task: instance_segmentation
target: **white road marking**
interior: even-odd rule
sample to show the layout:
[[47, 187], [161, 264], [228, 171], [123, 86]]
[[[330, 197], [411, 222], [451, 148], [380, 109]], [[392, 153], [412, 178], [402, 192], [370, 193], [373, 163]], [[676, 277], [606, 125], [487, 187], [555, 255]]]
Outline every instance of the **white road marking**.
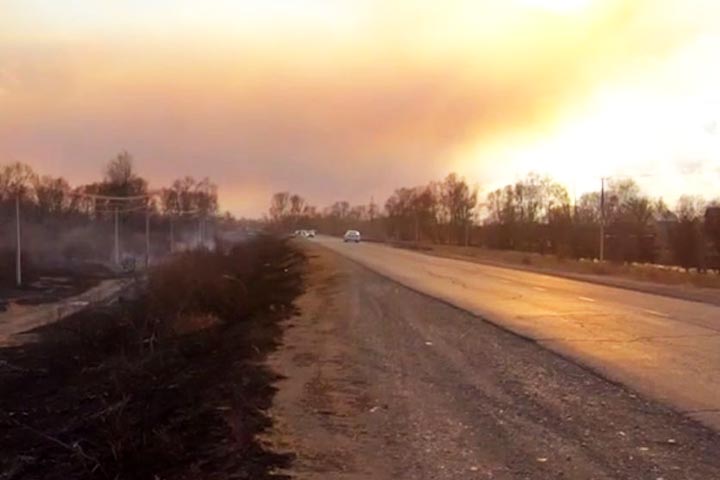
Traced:
[[652, 315], [653, 315], [665, 318], [669, 318], [670, 316], [667, 314], [653, 310], [649, 309], [643, 309], [643, 311]]
[[548, 290], [544, 289], [546, 288], [540, 287], [535, 286], [532, 288], [538, 291], [544, 292]]
[[596, 301], [593, 299], [588, 297], [580, 296], [577, 298], [583, 301], [594, 303]]

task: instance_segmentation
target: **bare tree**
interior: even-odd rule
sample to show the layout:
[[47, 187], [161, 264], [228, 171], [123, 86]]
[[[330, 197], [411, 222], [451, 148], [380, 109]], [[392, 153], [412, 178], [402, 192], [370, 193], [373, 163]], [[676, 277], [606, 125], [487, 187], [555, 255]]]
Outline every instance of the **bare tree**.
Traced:
[[704, 262], [702, 220], [706, 202], [702, 197], [696, 196], [683, 195], [678, 200], [675, 211], [677, 219], [670, 233], [670, 244], [673, 255], [673, 260], [679, 265], [686, 269], [703, 267]]
[[120, 185], [123, 185], [131, 182], [134, 176], [133, 167], [133, 160], [131, 155], [127, 151], [123, 151], [110, 161], [106, 167], [105, 174], [105, 179], [108, 183]]
[[[628, 221], [627, 216], [629, 212], [629, 208], [641, 195], [640, 188], [634, 180], [630, 179], [612, 179], [608, 182], [608, 186], [605, 195], [606, 200], [605, 205], [605, 218], [608, 223], [612, 223], [620, 221]], [[635, 204], [633, 208], [639, 208]]]
[[713, 244], [715, 248], [715, 253], [713, 262], [711, 268], [720, 271], [720, 203], [714, 200], [706, 209], [704, 215], [704, 231], [708, 238]]
[[601, 220], [601, 212], [600, 207], [601, 201], [600, 196], [600, 192], [591, 192], [582, 194], [576, 206], [576, 223], [581, 224], [599, 224]]
[[367, 207], [364, 205], [356, 205], [351, 207], [348, 216], [351, 221], [356, 222], [361, 222], [366, 220], [367, 216]]
[[101, 194], [116, 196], [137, 196], [147, 194], [147, 181], [139, 176], [134, 172], [133, 159], [129, 152], [124, 151], [109, 161], [105, 169], [105, 177], [99, 188]]
[[306, 202], [304, 198], [297, 194], [292, 194], [289, 199], [290, 205], [290, 215], [296, 218], [300, 217], [302, 213], [305, 206]]
[[163, 211], [167, 214], [171, 214], [175, 215], [182, 212], [188, 212], [193, 211], [196, 207], [194, 199], [194, 194], [197, 184], [196, 180], [193, 177], [188, 176], [175, 180], [170, 187], [163, 189], [161, 196], [161, 203]]
[[279, 225], [289, 212], [289, 206], [290, 192], [277, 192], [272, 197], [269, 212], [270, 220]]
[[377, 218], [380, 212], [379, 213], [379, 208], [377, 204], [375, 203], [374, 199], [371, 199], [370, 203], [368, 205], [367, 209], [369, 221], [372, 222]]
[[702, 196], [690, 195], [681, 195], [678, 200], [675, 211], [676, 214], [680, 220], [685, 219], [696, 220], [702, 217], [707, 207], [707, 201]]
[[37, 206], [41, 215], [63, 213], [70, 207], [71, 199], [71, 190], [70, 186], [66, 180], [62, 178], [56, 178], [49, 176], [43, 176], [36, 179], [34, 183], [34, 189], [37, 201]]
[[641, 231], [647, 227], [654, 213], [653, 205], [647, 197], [642, 196], [629, 199], [624, 206], [624, 209], [628, 219], [633, 224]]
[[14, 200], [18, 195], [24, 200], [31, 200], [34, 196], [34, 191], [33, 187], [37, 180], [38, 176], [31, 167], [26, 164], [17, 162], [3, 166], [0, 170], [0, 200]]
[[204, 215], [212, 215], [216, 213], [218, 209], [218, 190], [217, 185], [212, 182], [206, 177], [197, 183], [193, 194], [194, 202], [197, 209]]
[[465, 232], [468, 227], [472, 223], [473, 213], [477, 205], [477, 188], [471, 188], [465, 181], [465, 180], [454, 173], [450, 173], [441, 184], [440, 203], [448, 216], [451, 234], [456, 243], [461, 243], [466, 236]]

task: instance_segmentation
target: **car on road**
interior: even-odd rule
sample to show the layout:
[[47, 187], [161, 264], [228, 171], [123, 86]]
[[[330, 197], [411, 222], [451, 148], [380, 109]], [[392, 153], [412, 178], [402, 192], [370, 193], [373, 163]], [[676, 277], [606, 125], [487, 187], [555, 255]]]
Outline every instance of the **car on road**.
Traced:
[[361, 235], [359, 231], [355, 230], [347, 230], [343, 237], [344, 242], [352, 242], [359, 243], [361, 240]]
[[316, 234], [315, 230], [308, 230], [302, 229], [304, 230], [297, 230], [293, 232], [293, 236], [296, 237], [310, 238], [314, 238]]

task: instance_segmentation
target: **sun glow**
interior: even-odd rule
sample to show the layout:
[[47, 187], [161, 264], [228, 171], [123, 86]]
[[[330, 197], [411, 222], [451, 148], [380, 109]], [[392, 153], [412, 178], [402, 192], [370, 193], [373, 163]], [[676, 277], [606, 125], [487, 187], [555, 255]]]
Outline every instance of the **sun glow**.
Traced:
[[98, 161], [125, 147], [139, 158], [158, 159], [147, 164], [151, 180], [164, 181], [178, 170], [220, 178], [231, 208], [255, 198], [245, 213], [264, 211], [267, 196], [303, 181], [303, 191], [319, 204], [343, 198], [358, 203], [374, 193], [377, 198], [402, 185], [420, 184], [456, 170], [486, 190], [512, 182], [532, 171], [552, 175], [578, 193], [597, 188], [599, 176], [655, 174], [647, 189], [653, 194], [683, 191], [716, 197], [720, 169], [720, 2], [713, 0], [307, 0], [230, 1], [173, 0], [106, 2], [87, 0], [0, 0], [0, 160], [18, 158], [49, 174], [76, 172], [71, 181], [85, 181], [98, 174]]
[[531, 6], [558, 13], [573, 13], [585, 10], [592, 6], [595, 0], [522, 0], [524, 4]]
[[648, 193], [671, 199], [694, 188], [711, 192], [720, 167], [720, 138], [713, 133], [716, 123], [706, 102], [652, 92], [628, 90], [609, 90], [597, 94], [590, 101], [568, 113], [564, 119], [544, 129], [510, 136], [492, 142], [480, 141], [476, 147], [462, 154], [458, 168], [473, 177], [483, 179], [487, 189], [493, 189], [516, 180], [528, 172], [546, 174], [565, 184], [571, 195], [596, 190], [600, 177], [630, 177], [642, 184], [648, 182]]
[[457, 168], [478, 179], [491, 189], [512, 182], [530, 171], [547, 174], [564, 183], [573, 194], [596, 189], [599, 178], [608, 176], [631, 177], [647, 184], [648, 193], [672, 199], [678, 195], [690, 191], [714, 193], [720, 167], [720, 90], [716, 87], [720, 79], [720, 70], [709, 61], [720, 48], [720, 37], [710, 36], [699, 39], [678, 52], [663, 63], [640, 69], [602, 87], [582, 101], [574, 102], [553, 120], [542, 126], [490, 139], [484, 138], [458, 155]]

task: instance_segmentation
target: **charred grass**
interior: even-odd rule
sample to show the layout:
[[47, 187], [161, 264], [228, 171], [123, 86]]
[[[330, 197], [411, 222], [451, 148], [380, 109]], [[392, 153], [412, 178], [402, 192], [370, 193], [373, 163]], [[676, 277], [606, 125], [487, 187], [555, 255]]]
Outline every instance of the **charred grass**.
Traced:
[[32, 305], [54, 302], [77, 295], [97, 285], [103, 280], [116, 276], [107, 268], [99, 263], [85, 262], [57, 262], [37, 261], [32, 253], [24, 252], [22, 265], [23, 285], [20, 289], [16, 285], [16, 261], [14, 249], [0, 248], [0, 304], [11, 301], [19, 304]]
[[0, 479], [252, 479], [281, 478], [272, 471], [289, 463], [291, 456], [266, 450], [256, 436], [272, 424], [265, 412], [273, 399], [276, 376], [262, 364], [264, 357], [277, 346], [281, 332], [278, 322], [293, 313], [293, 301], [300, 292], [304, 257], [287, 243], [273, 238], [264, 238], [223, 251], [184, 253], [154, 270], [132, 298], [126, 298], [107, 308], [85, 311], [37, 331], [39, 342], [0, 351]]

